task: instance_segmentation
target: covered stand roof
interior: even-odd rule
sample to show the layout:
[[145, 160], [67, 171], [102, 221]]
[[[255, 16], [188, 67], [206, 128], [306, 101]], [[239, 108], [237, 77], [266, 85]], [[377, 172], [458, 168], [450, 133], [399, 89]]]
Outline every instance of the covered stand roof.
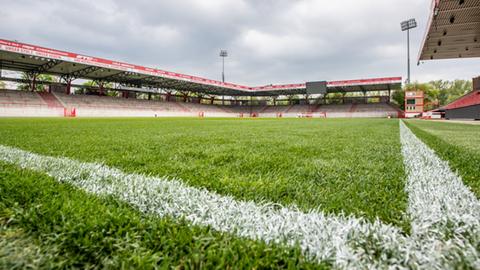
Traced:
[[480, 0], [433, 0], [427, 28], [418, 61], [426, 60], [461, 58], [480, 57]]
[[[12, 41], [0, 39], [0, 69], [51, 74], [73, 79], [85, 79], [125, 84], [124, 90], [150, 92], [149, 87], [165, 89], [171, 89], [219, 95], [240, 96], [273, 96], [293, 94], [307, 94], [306, 83], [279, 85], [272, 85], [252, 87], [209, 79], [173, 72], [94, 57], [73, 53]], [[327, 92], [361, 92], [397, 89], [401, 87], [402, 77], [383, 78], [327, 82]]]

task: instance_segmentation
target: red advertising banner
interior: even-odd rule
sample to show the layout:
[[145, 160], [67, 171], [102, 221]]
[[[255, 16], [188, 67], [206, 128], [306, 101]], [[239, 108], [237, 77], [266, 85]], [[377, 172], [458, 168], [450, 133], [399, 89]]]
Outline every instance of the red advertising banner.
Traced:
[[[224, 83], [219, 81], [173, 72], [115, 61], [68, 52], [27, 44], [0, 39], [0, 50], [22, 54], [36, 57], [47, 58], [76, 63], [123, 71], [179, 80], [201, 84], [246, 91], [264, 91], [277, 90], [300, 89], [306, 88], [306, 83], [278, 85], [272, 85], [252, 87], [230, 83]], [[401, 82], [401, 77], [393, 77], [389, 78], [367, 79], [358, 80], [336, 81], [328, 82], [328, 86], [348, 86], [363, 85], [380, 84], [397, 83]]]

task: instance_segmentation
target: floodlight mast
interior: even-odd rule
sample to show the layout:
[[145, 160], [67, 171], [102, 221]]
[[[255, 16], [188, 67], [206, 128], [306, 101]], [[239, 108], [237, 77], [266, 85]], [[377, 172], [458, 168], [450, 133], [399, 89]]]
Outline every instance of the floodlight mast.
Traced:
[[415, 19], [414, 18], [401, 22], [401, 27], [402, 31], [407, 31], [407, 79], [406, 83], [409, 84], [410, 84], [411, 80], [410, 73], [410, 35], [409, 32], [411, 31], [409, 30], [417, 27], [417, 23]]
[[222, 57], [222, 82], [225, 82], [224, 63], [225, 59], [226, 56], [227, 58], [228, 54], [227, 50], [221, 50], [219, 56]]

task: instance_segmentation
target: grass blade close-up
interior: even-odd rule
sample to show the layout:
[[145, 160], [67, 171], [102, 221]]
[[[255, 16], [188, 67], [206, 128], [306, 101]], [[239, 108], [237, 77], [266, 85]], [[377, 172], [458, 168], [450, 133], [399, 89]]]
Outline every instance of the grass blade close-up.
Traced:
[[[479, 224], [480, 203], [445, 164], [399, 120], [366, 119], [306, 120], [286, 119], [268, 120], [186, 119], [2, 119], [0, 157], [2, 168], [0, 189], [5, 196], [0, 199], [2, 234], [11, 241], [1, 241], [0, 266], [8, 268], [23, 268], [29, 265], [41, 268], [112, 268], [125, 267], [144, 268], [174, 266], [193, 268], [289, 268], [416, 267], [420, 265], [453, 268], [477, 265]], [[448, 241], [455, 236], [456, 242]]]
[[405, 226], [404, 214], [406, 207], [406, 196], [404, 192], [404, 175], [399, 142], [397, 121], [376, 119], [368, 120], [286, 120], [186, 119], [77, 119], [73, 120], [57, 119], [34, 120], [22, 119], [0, 120], [0, 143], [41, 154], [73, 158], [83, 161], [103, 163], [127, 172], [176, 178], [188, 184], [235, 197], [239, 199], [280, 203], [284, 205], [295, 205], [304, 210], [319, 209], [326, 212], [351, 214], [373, 220], [378, 217], [384, 222]]
[[480, 125], [476, 125], [456, 123], [440, 122], [416, 121], [406, 121], [407, 124], [417, 136], [423, 140], [430, 147], [442, 158], [448, 161], [451, 168], [459, 173], [462, 177], [465, 184], [469, 186], [476, 195], [480, 198]]
[[[2, 2], [0, 38], [0, 270], [73, 269], [392, 269], [480, 269], [480, 79], [473, 58], [479, 58], [480, 0], [467, 0], [277, 1], [173, 0], [153, 1], [42, 1], [24, 0]], [[418, 55], [415, 67], [410, 54]]]

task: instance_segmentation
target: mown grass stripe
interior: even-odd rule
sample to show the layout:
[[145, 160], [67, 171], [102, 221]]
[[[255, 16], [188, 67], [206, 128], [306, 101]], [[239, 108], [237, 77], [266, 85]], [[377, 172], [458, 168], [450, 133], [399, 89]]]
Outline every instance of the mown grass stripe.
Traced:
[[[283, 246], [267, 244], [263, 242], [239, 238], [231, 234], [216, 232], [209, 227], [195, 226], [186, 221], [167, 218], [161, 218], [139, 212], [136, 208], [113, 197], [94, 196], [69, 184], [63, 184], [45, 174], [24, 169], [0, 161], [0, 269], [330, 269], [331, 264], [327, 262], [317, 263], [305, 259], [299, 248], [287, 248]], [[4, 228], [7, 235], [2, 234]]]
[[196, 118], [174, 119], [118, 119], [0, 119], [0, 144], [22, 149], [43, 155], [65, 157], [85, 162], [103, 163], [128, 173], [137, 173], [161, 177], [167, 175], [180, 179], [189, 186], [202, 187], [219, 194], [232, 196], [238, 200], [254, 201], [258, 203], [273, 202], [285, 205], [294, 205], [304, 212], [316, 207], [327, 213], [344, 213], [374, 221], [377, 217], [384, 222], [399, 226], [408, 231], [408, 221], [404, 214], [407, 208], [407, 195], [404, 191], [404, 172], [400, 149], [398, 120], [390, 119], [258, 119], [254, 120], [228, 119], [200, 119]]
[[0, 146], [0, 159], [24, 168], [45, 173], [61, 182], [69, 183], [86, 191], [100, 195], [112, 195], [137, 207], [143, 212], [156, 214], [161, 217], [166, 216], [185, 219], [196, 225], [209, 226], [218, 231], [232, 233], [241, 237], [294, 247], [299, 246], [310, 259], [321, 261], [334, 261], [338, 267], [343, 267], [373, 264], [399, 263], [398, 258], [374, 257], [365, 248], [371, 248], [373, 244], [383, 249], [389, 250], [405, 239], [397, 228], [383, 224], [379, 221], [371, 223], [363, 219], [342, 216], [326, 215], [320, 212], [304, 213], [295, 209], [282, 207], [274, 204], [258, 205], [252, 202], [238, 201], [228, 196], [221, 196], [206, 190], [189, 187], [179, 181], [133, 174], [126, 174], [118, 170], [103, 165], [91, 163], [83, 163], [65, 158], [46, 157], [10, 147]]
[[[409, 195], [409, 212], [412, 216], [412, 236], [405, 236], [398, 228], [384, 224], [379, 221], [369, 222], [363, 219], [354, 217], [328, 215], [315, 211], [305, 213], [293, 208], [287, 208], [272, 204], [256, 204], [252, 202], [235, 200], [228, 196], [222, 196], [206, 190], [189, 187], [178, 180], [123, 173], [119, 170], [95, 163], [84, 163], [69, 159], [43, 156], [10, 147], [0, 146], [0, 159], [23, 168], [45, 173], [62, 182], [69, 183], [91, 193], [102, 195], [111, 195], [129, 203], [144, 212], [158, 215], [184, 219], [196, 225], [211, 227], [217, 231], [231, 233], [241, 237], [300, 248], [311, 259], [319, 261], [332, 261], [336, 267], [347, 268], [385, 267], [410, 268], [479, 267], [479, 236], [477, 212], [478, 201], [470, 196], [458, 177], [451, 172], [447, 164], [436, 157], [435, 153], [414, 136], [402, 122], [400, 135], [405, 166], [408, 176], [406, 189]], [[436, 177], [445, 177], [445, 181], [438, 187]], [[425, 209], [433, 206], [433, 210]]]
[[480, 135], [480, 126], [446, 122], [437, 122], [417, 120], [404, 122], [411, 129], [413, 133], [435, 151], [438, 156], [449, 162], [450, 167], [459, 173], [464, 183], [476, 194], [477, 198], [480, 198]]
[[451, 170], [447, 162], [440, 159], [435, 152], [416, 137], [401, 120], [400, 125], [400, 134], [405, 167], [407, 174], [407, 181], [406, 190], [409, 196], [408, 212], [412, 220], [411, 225], [413, 238], [421, 239], [423, 249], [431, 249], [437, 252], [431, 252], [437, 260], [450, 260], [456, 266], [464, 264], [480, 268], [480, 203], [470, 189], [464, 185], [461, 178]]
[[446, 222], [455, 222], [456, 227], [463, 226], [475, 226], [480, 227], [480, 203], [471, 190], [464, 185], [460, 176], [452, 172], [447, 162], [442, 160], [427, 146], [421, 141], [401, 122], [402, 151], [404, 158], [405, 167], [408, 175], [406, 188], [409, 195], [408, 211], [412, 219], [412, 232], [418, 234], [430, 231], [432, 227], [440, 226], [446, 226]]

